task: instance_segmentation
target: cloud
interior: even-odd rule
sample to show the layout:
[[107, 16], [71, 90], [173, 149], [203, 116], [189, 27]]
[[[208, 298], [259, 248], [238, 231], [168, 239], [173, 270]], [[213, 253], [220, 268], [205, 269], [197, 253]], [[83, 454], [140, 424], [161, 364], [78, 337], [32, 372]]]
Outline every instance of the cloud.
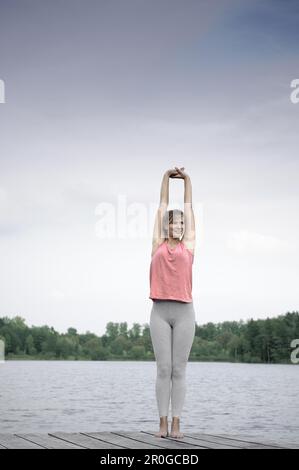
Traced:
[[54, 289], [50, 294], [50, 297], [55, 300], [62, 300], [66, 298], [66, 296], [65, 292], [62, 292], [64, 291], [58, 289]]
[[240, 230], [238, 231], [230, 232], [227, 236], [227, 246], [233, 251], [243, 254], [258, 254], [279, 253], [287, 251], [292, 247], [290, 243], [273, 236], [268, 235], [264, 235], [256, 232], [252, 232], [245, 230]]

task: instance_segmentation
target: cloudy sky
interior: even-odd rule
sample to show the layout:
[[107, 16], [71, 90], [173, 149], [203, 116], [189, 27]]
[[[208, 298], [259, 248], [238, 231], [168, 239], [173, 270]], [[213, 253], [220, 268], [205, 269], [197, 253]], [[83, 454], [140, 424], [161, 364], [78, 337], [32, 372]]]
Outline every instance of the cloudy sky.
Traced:
[[[0, 105], [0, 316], [22, 315], [29, 325], [47, 324], [62, 332], [71, 326], [82, 332], [89, 330], [103, 335], [107, 321], [148, 324], [152, 302], [149, 298], [149, 273], [153, 219], [159, 199], [162, 174], [173, 166], [184, 166], [191, 178], [197, 230], [197, 241], [193, 271], [193, 294], [197, 324], [280, 315], [299, 308], [298, 241], [299, 235], [298, 134], [299, 106], [290, 101], [290, 82], [298, 77], [299, 6], [297, 1], [112, 0], [0, 0], [0, 78], [5, 82], [5, 103]], [[178, 208], [183, 201], [183, 180], [170, 180], [170, 202]]]

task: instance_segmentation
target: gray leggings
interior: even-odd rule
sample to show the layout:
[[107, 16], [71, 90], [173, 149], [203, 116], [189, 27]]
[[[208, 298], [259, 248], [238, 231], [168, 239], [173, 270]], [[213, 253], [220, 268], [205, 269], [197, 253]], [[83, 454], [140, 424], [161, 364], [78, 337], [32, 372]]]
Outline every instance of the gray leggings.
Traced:
[[193, 302], [189, 303], [172, 300], [154, 300], [153, 303], [150, 318], [150, 333], [157, 365], [156, 389], [156, 397], [160, 417], [168, 415], [170, 399], [171, 397], [171, 406], [172, 416], [180, 417], [185, 399], [186, 389], [186, 383], [185, 376], [188, 359], [193, 342], [195, 333], [195, 314]]

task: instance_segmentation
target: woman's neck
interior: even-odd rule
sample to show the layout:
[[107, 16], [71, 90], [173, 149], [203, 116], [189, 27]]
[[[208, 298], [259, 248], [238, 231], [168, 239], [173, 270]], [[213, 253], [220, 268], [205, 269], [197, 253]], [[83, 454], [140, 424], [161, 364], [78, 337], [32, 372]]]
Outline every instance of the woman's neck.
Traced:
[[180, 239], [179, 238], [175, 238], [169, 237], [170, 238], [166, 239], [167, 243], [171, 246], [176, 246], [180, 241]]

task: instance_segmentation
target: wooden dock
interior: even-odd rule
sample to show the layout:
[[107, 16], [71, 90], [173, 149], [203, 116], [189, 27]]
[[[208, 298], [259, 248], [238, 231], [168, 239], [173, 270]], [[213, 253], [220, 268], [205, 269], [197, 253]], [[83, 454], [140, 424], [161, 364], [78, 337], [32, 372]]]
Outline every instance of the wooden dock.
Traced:
[[299, 444], [283, 444], [270, 441], [265, 441], [261, 442], [252, 438], [246, 438], [239, 436], [234, 436], [199, 433], [184, 433], [183, 439], [177, 439], [169, 437], [165, 438], [160, 438], [155, 436], [153, 431], [128, 432], [126, 431], [116, 431], [114, 432], [80, 432], [76, 433], [58, 432], [39, 434], [41, 433], [30, 433], [0, 434], [0, 450], [5, 449], [157, 449], [267, 449], [299, 449]]

